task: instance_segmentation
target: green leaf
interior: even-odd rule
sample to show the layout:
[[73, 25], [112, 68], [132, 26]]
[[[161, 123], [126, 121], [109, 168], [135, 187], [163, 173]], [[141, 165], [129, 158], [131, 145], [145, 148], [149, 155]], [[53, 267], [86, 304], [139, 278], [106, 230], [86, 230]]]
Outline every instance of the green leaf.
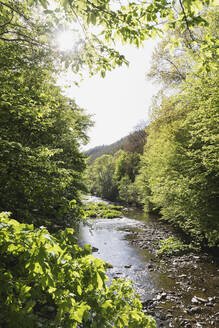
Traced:
[[101, 307], [105, 309], [109, 308], [113, 308], [112, 303], [112, 301], [110, 300], [106, 300], [102, 305]]
[[91, 13], [90, 20], [93, 25], [96, 25], [96, 15], [93, 13]]
[[82, 289], [80, 285], [77, 285], [77, 291], [80, 296], [82, 293]]
[[97, 272], [96, 271], [97, 285], [98, 289], [102, 289], [103, 285], [103, 281], [99, 273]]

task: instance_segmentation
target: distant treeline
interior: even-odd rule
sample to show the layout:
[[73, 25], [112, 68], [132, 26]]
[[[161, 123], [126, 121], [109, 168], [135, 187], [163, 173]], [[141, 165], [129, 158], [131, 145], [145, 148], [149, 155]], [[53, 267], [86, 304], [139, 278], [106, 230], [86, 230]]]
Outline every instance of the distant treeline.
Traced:
[[[146, 139], [146, 135], [147, 135], [145, 128], [141, 127], [138, 127], [138, 128], [127, 136], [122, 138], [116, 142], [113, 143], [109, 145], [103, 145], [95, 147], [86, 151], [85, 155], [89, 157], [89, 163], [91, 163], [96, 159], [101, 156], [105, 154], [111, 155], [115, 154], [118, 150], [123, 150], [127, 152], [136, 152], [143, 153], [143, 150]], [[145, 126], [146, 128], [146, 123]]]

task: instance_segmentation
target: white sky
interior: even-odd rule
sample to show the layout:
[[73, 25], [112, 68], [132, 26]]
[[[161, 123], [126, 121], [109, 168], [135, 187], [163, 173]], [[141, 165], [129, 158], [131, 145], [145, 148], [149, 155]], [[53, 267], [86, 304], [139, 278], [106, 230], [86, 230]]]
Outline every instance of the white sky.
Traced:
[[105, 144], [110, 144], [129, 134], [138, 123], [143, 120], [148, 121], [148, 113], [151, 102], [152, 95], [156, 93], [157, 89], [151, 82], [146, 80], [146, 72], [150, 69], [152, 51], [156, 41], [150, 40], [145, 42], [144, 48], [136, 48], [133, 46], [128, 46], [120, 47], [121, 53], [124, 54], [130, 63], [129, 67], [124, 66], [117, 68], [111, 72], [107, 72], [105, 79], [98, 76], [88, 78], [81, 83], [79, 87], [72, 85], [66, 92], [67, 95], [75, 99], [76, 103], [88, 113], [94, 115], [93, 119], [95, 123], [94, 127], [89, 131], [90, 143], [85, 147], [86, 149]]

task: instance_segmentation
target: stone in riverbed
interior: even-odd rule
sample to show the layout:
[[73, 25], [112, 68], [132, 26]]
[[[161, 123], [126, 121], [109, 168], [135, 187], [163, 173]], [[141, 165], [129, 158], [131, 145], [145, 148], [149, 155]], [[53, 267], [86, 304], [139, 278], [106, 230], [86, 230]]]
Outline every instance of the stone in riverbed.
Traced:
[[168, 319], [172, 319], [173, 317], [173, 315], [169, 313], [166, 315], [167, 320]]
[[219, 297], [217, 297], [213, 296], [215, 297], [208, 297], [208, 302], [215, 303], [219, 301]]
[[148, 267], [148, 269], [154, 269], [154, 265], [153, 264], [149, 264]]
[[166, 299], [167, 295], [164, 291], [163, 293], [157, 295], [156, 300], [159, 301], [165, 299]]
[[98, 252], [99, 250], [99, 249], [93, 246], [92, 248], [92, 252]]
[[204, 299], [196, 296], [194, 296], [191, 301], [193, 304], [197, 304], [202, 303], [203, 304], [208, 302], [209, 300], [208, 299]]
[[131, 268], [132, 265], [125, 265], [124, 268]]
[[202, 308], [197, 306], [193, 306], [195, 307], [192, 307], [188, 309], [186, 309], [186, 312], [189, 314], [194, 314], [201, 313], [202, 312]]

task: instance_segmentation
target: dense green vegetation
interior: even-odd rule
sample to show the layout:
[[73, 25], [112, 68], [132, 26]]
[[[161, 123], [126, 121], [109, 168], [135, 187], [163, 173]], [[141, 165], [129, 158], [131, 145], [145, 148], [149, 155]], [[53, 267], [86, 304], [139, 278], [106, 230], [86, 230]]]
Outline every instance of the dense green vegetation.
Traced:
[[184, 89], [182, 93], [176, 97], [175, 102], [171, 107], [171, 115], [169, 109], [171, 103], [167, 102], [162, 106], [163, 111], [157, 119], [151, 126], [151, 131], [149, 135], [145, 153], [142, 159], [141, 175], [140, 176], [144, 202], [147, 207], [160, 209], [163, 218], [178, 226], [198, 240], [207, 240], [210, 246], [216, 245], [219, 241], [218, 202], [218, 171], [218, 124], [219, 122], [217, 97], [216, 78], [212, 75], [211, 78], [206, 78], [202, 81], [198, 80], [193, 82], [193, 84]]
[[136, 153], [131, 153], [120, 150], [113, 155], [103, 155], [98, 158], [87, 168], [86, 175], [86, 179], [89, 191], [93, 194], [101, 197], [107, 199], [114, 201], [121, 201], [132, 204], [136, 204], [137, 200], [136, 195], [136, 190], [135, 177], [139, 169], [140, 161], [140, 154]]
[[33, 225], [21, 224], [15, 220], [10, 220], [7, 213], [1, 213], [0, 247], [1, 267], [0, 271], [1, 275], [0, 294], [1, 299], [0, 306], [0, 321], [2, 327], [24, 328], [29, 327], [91, 327], [95, 328], [100, 327], [140, 327], [155, 327], [155, 320], [141, 312], [142, 306], [140, 301], [135, 295], [130, 283], [122, 280], [114, 280], [110, 287], [106, 287], [107, 277], [105, 273], [107, 266], [102, 260], [94, 258], [91, 254], [91, 247], [87, 244], [83, 250], [76, 244], [73, 234], [73, 229], [67, 229], [51, 235], [45, 227], [34, 229]]
[[136, 196], [135, 178], [140, 167], [140, 156], [143, 152], [143, 150], [146, 140], [147, 134], [142, 125], [146, 125], [143, 123], [136, 127], [134, 131], [117, 143], [113, 143], [112, 145], [102, 147], [102, 152], [99, 154], [99, 148], [97, 152], [93, 149], [85, 154], [90, 154], [91, 158], [90, 164], [86, 171], [86, 180], [89, 191], [93, 194], [113, 201], [122, 201], [126, 203], [138, 204]]
[[[86, 130], [91, 124], [90, 118], [76, 104], [74, 100], [66, 97], [61, 88], [57, 86], [57, 77], [66, 69], [70, 68], [75, 74], [75, 80], [81, 77], [85, 66], [91, 75], [99, 72], [104, 78], [106, 71], [127, 62], [124, 56], [111, 47], [111, 42], [116, 39], [139, 46], [148, 37], [162, 34], [161, 23], [168, 29], [176, 29], [191, 36], [183, 41], [186, 47], [195, 52], [193, 61], [199, 65], [195, 76], [191, 75], [182, 90], [182, 99], [178, 93], [175, 102], [169, 99], [168, 103], [173, 105], [173, 118], [170, 123], [160, 109], [157, 120], [151, 124], [149, 141], [145, 149], [151, 144], [148, 156], [141, 157], [146, 136], [144, 131], [136, 149], [135, 139], [129, 146], [113, 155], [105, 155], [89, 168], [95, 178], [94, 191], [108, 198], [117, 198], [129, 202], [135, 202], [138, 187], [145, 192], [140, 193], [141, 203], [149, 202], [154, 207], [162, 208], [164, 216], [176, 217], [175, 222], [190, 231], [203, 235], [213, 246], [217, 240], [217, 227], [211, 228], [215, 224], [217, 163], [215, 154], [216, 137], [207, 131], [214, 129], [217, 133], [216, 120], [215, 77], [214, 68], [216, 60], [215, 29], [206, 29], [207, 33], [202, 33], [199, 43], [191, 37], [193, 26], [208, 26], [203, 14], [203, 8], [210, 4], [209, 0], [179, 1], [175, 10], [175, 3], [167, 0], [124, 4], [114, 8], [111, 1], [62, 0], [53, 1], [54, 8], [48, 0], [0, 0], [0, 130], [0, 209], [1, 213], [0, 232], [0, 320], [2, 326], [11, 328], [22, 327], [149, 327], [155, 327], [154, 320], [143, 313], [140, 301], [129, 284], [121, 281], [114, 281], [110, 287], [106, 287], [105, 263], [90, 256], [90, 246], [80, 249], [75, 243], [73, 232], [69, 227], [83, 215], [80, 195], [86, 190], [82, 178], [86, 164], [85, 157], [80, 150], [81, 144], [87, 141]], [[163, 157], [167, 167], [159, 172], [146, 169], [153, 153], [153, 139], [156, 134], [161, 141], [160, 148], [167, 149], [170, 142], [170, 150]], [[77, 40], [72, 51], [64, 52], [56, 48], [55, 34], [68, 28], [72, 30], [73, 35]], [[168, 199], [174, 196], [173, 189], [169, 188], [165, 179], [179, 186], [179, 199], [184, 198], [186, 206], [181, 214], [182, 203], [176, 198], [176, 203], [167, 202], [163, 196], [166, 187], [169, 191]], [[171, 157], [182, 156], [189, 169], [185, 186], [181, 183], [179, 172], [186, 174], [183, 163], [169, 163]], [[175, 181], [172, 172], [169, 179], [166, 175], [161, 177], [161, 194], [157, 195], [156, 183], [160, 178], [159, 174], [166, 171], [177, 172]], [[95, 35], [89, 26], [100, 25], [100, 35]], [[154, 165], [158, 167], [159, 158], [155, 158]], [[195, 169], [195, 180], [191, 178]], [[171, 108], [165, 107], [163, 101], [160, 108]], [[195, 206], [190, 205], [193, 197]], [[203, 69], [197, 78], [201, 65]], [[171, 130], [165, 129], [171, 123]], [[206, 91], [200, 94], [200, 88]], [[188, 130], [192, 138], [187, 137]], [[176, 114], [178, 107], [181, 114]]]
[[[216, 60], [217, 56], [215, 50], [205, 49], [211, 69], [204, 70], [200, 65], [200, 59], [203, 55], [202, 49], [207, 43], [207, 38], [213, 39], [217, 38], [216, 29], [219, 14], [213, 9], [205, 13], [207, 20], [211, 22], [208, 27], [195, 29], [192, 33], [185, 32], [181, 37], [181, 44], [172, 52], [169, 46], [171, 39], [179, 37], [179, 31], [169, 32], [155, 50], [152, 66], [147, 76], [157, 82], [162, 83], [162, 89], [153, 101], [150, 125], [147, 129], [147, 137], [143, 155], [138, 151], [138, 147], [125, 151], [120, 150], [113, 155], [105, 157], [99, 157], [88, 169], [88, 184], [91, 192], [99, 196], [134, 204], [143, 204], [146, 211], [159, 211], [163, 218], [175, 226], [180, 228], [197, 242], [210, 246], [217, 246], [219, 242], [219, 167], [218, 163], [219, 147], [219, 128], [218, 77], [216, 70]], [[187, 47], [188, 39], [197, 39], [196, 48]]]
[[1, 9], [0, 68], [0, 82], [1, 86], [0, 105], [0, 128], [1, 132], [0, 147], [0, 211], [11, 211], [13, 217], [25, 222], [49, 226], [65, 226], [66, 214], [70, 213], [76, 219], [79, 213], [75, 204], [80, 201], [80, 192], [85, 190], [82, 181], [82, 173], [85, 167], [84, 157], [79, 148], [81, 142], [87, 142], [86, 131], [90, 124], [90, 120], [76, 104], [74, 100], [64, 97], [61, 90], [56, 84], [55, 77], [60, 65], [58, 60], [54, 61], [53, 54], [46, 49], [46, 44], [42, 39], [41, 30], [46, 29], [47, 24], [43, 25], [42, 21], [34, 21], [34, 12], [27, 8], [24, 2], [14, 2], [12, 11], [8, 6], [13, 3], [9, 1], [6, 5], [0, 2]]
[[[141, 171], [139, 178], [144, 203], [146, 207], [159, 209], [164, 219], [179, 227], [195, 239], [206, 243], [210, 246], [218, 245], [219, 239], [219, 223], [218, 218], [219, 212], [218, 203], [219, 191], [218, 140], [219, 134], [218, 95], [218, 77], [213, 67], [210, 73], [198, 72], [194, 57], [190, 57], [190, 64], [193, 58], [192, 71], [188, 73], [184, 70], [187, 79], [181, 81], [177, 91], [173, 96], [160, 98], [160, 106], [156, 105], [153, 109], [154, 116], [150, 126], [145, 152], [142, 158]], [[207, 16], [213, 23], [209, 28], [211, 32], [212, 27], [217, 19], [217, 14], [210, 11]], [[210, 31], [205, 30], [203, 38]]]
[[[106, 266], [102, 261], [92, 258], [90, 246], [80, 249], [76, 244], [72, 229], [59, 230], [71, 225], [83, 215], [80, 194], [86, 190], [81, 176], [85, 168], [85, 157], [80, 150], [80, 145], [87, 141], [86, 130], [91, 124], [90, 118], [76, 105], [75, 101], [64, 96], [61, 88], [55, 84], [64, 62], [68, 66], [68, 57], [56, 49], [50, 36], [58, 29], [57, 20], [45, 13], [41, 16], [37, 15], [38, 10], [42, 11], [42, 7], [36, 8], [33, 1], [0, 1], [0, 83], [1, 87], [0, 102], [0, 209], [1, 213], [0, 220], [0, 325], [8, 328], [25, 327], [140, 327], [155, 327], [154, 320], [142, 313], [140, 300], [136, 297], [129, 283], [115, 280], [109, 288], [106, 285], [107, 278], [105, 272]], [[105, 214], [112, 216], [112, 212], [105, 210]], [[120, 213], [114, 210], [114, 215]]]
[[159, 243], [159, 248], [157, 252], [157, 255], [162, 257], [163, 256], [181, 255], [191, 251], [192, 250], [198, 250], [197, 247], [196, 247], [191, 244], [186, 244], [179, 240], [178, 238], [174, 237], [168, 237], [170, 238], [160, 240]]

